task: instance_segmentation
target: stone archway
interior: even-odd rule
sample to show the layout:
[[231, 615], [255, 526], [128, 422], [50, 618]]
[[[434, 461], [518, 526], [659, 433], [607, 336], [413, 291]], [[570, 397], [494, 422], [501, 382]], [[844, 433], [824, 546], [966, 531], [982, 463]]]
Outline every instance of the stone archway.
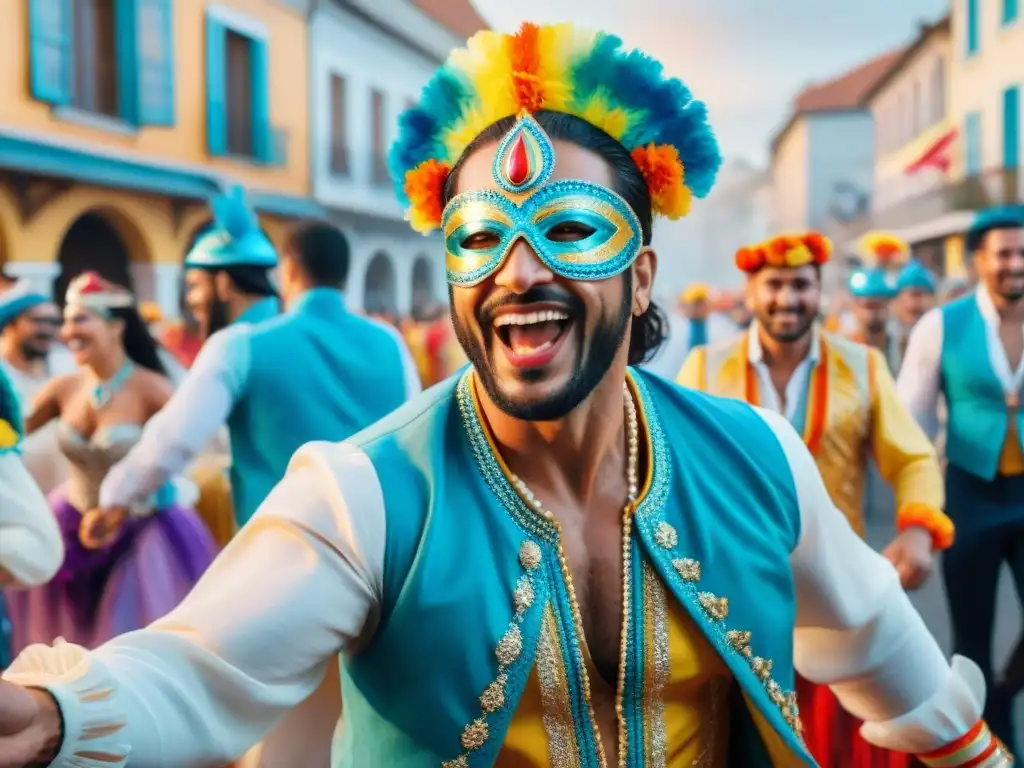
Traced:
[[425, 255], [418, 255], [413, 263], [411, 283], [411, 300], [410, 304], [412, 317], [419, 319], [430, 310], [435, 301], [433, 267], [430, 260]]
[[135, 291], [129, 247], [113, 222], [102, 213], [91, 211], [83, 214], [69, 227], [62, 240], [58, 254], [59, 274], [54, 283], [54, 300], [62, 306], [68, 283], [84, 271], [95, 271], [111, 282]]
[[364, 279], [364, 294], [363, 303], [364, 311], [370, 315], [394, 318], [397, 314], [397, 295], [395, 267], [389, 255], [383, 252], [378, 252], [373, 257], [367, 267]]

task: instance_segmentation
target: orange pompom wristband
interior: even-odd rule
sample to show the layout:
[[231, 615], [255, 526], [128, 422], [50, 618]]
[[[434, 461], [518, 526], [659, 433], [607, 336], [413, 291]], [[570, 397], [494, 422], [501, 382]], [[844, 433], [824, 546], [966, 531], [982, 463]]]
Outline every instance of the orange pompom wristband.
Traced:
[[949, 517], [936, 507], [920, 502], [909, 502], [901, 505], [896, 516], [896, 526], [898, 531], [902, 532], [911, 527], [921, 527], [931, 535], [934, 550], [939, 551], [948, 549], [953, 543], [955, 536], [955, 526]]

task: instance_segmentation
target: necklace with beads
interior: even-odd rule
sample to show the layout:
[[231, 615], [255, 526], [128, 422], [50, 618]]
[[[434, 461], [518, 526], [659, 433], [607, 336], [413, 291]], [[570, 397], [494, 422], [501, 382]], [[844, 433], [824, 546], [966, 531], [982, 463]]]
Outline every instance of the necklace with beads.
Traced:
[[[630, 551], [632, 532], [632, 514], [638, 494], [639, 436], [639, 427], [636, 407], [628, 386], [624, 384], [623, 391], [626, 416], [627, 444], [627, 497], [622, 516], [622, 615], [615, 707], [618, 729], [618, 766], [625, 768], [627, 761], [628, 737], [623, 706], [623, 692], [625, 688], [626, 662], [630, 629], [631, 560]], [[552, 512], [541, 503], [521, 478], [513, 474], [509, 478], [521, 496], [533, 510], [553, 523], [559, 531], [557, 549], [560, 566], [567, 591], [572, 615], [576, 630], [580, 638], [585, 638], [581, 613], [574, 589], [572, 576], [561, 541], [561, 529]], [[583, 695], [589, 710], [601, 766], [608, 765], [592, 704], [589, 675], [584, 668], [583, 673]]]

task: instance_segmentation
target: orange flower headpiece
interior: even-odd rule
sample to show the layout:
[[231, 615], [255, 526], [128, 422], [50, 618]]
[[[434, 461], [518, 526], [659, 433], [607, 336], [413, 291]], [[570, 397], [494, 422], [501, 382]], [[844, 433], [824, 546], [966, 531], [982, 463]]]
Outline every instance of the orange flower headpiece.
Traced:
[[890, 233], [884, 232], [870, 232], [861, 237], [857, 250], [866, 265], [874, 267], [883, 267], [899, 265], [907, 261], [911, 252], [909, 245], [902, 239]]
[[702, 198], [710, 191], [722, 161], [716, 138], [708, 124], [706, 108], [679, 79], [665, 77], [661, 64], [641, 52], [624, 50], [622, 40], [606, 33], [585, 31], [568, 24], [542, 25], [524, 23], [514, 35], [485, 29], [468, 40], [465, 49], [455, 50], [422, 91], [420, 103], [400, 115], [398, 137], [389, 154], [389, 166], [399, 199], [406, 207], [406, 217], [415, 229], [426, 234], [440, 226], [443, 207], [442, 195], [445, 179], [470, 143], [491, 125], [505, 118], [534, 114], [542, 110], [570, 114], [606, 132], [628, 149], [649, 187], [654, 213], [674, 220], [688, 214], [692, 197]]
[[778, 236], [758, 244], [741, 248], [735, 254], [736, 265], [741, 270], [749, 274], [753, 274], [765, 266], [798, 268], [809, 264], [822, 265], [828, 262], [832, 252], [832, 244], [829, 238], [817, 232]]

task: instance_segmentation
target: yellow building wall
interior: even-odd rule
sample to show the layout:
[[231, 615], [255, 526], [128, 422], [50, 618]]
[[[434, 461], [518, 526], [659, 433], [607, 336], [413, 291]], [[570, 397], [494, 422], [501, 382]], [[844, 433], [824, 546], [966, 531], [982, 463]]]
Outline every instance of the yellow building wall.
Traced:
[[946, 277], [959, 278], [967, 276], [964, 240], [962, 236], [957, 235], [948, 237], [945, 242], [945, 273]]
[[[77, 185], [48, 201], [27, 223], [23, 223], [15, 194], [8, 185], [0, 182], [0, 262], [56, 262], [66, 232], [78, 218], [87, 213], [102, 214], [122, 238], [133, 262], [146, 262], [156, 264], [180, 264], [197, 230], [210, 220], [209, 209], [204, 205], [194, 204], [176, 217], [169, 199], [88, 185]], [[280, 252], [288, 232], [289, 222], [279, 217], [266, 215], [260, 217], [261, 224]]]
[[809, 201], [808, 147], [809, 127], [805, 118], [800, 116], [790, 128], [777, 147], [772, 159], [771, 171], [774, 196], [773, 229], [784, 231], [799, 230], [808, 227]]
[[57, 119], [51, 106], [31, 98], [28, 12], [29, 0], [7, 0], [0, 4], [0, 50], [4, 51], [4, 64], [0, 69], [0, 123], [45, 138], [62, 138], [188, 165], [204, 165], [221, 172], [249, 187], [302, 196], [309, 194], [308, 122], [309, 108], [307, 26], [305, 18], [298, 12], [268, 0], [222, 0], [219, 4], [261, 21], [271, 32], [268, 40], [270, 68], [270, 113], [272, 126], [289, 134], [287, 164], [279, 169], [227, 158], [212, 158], [207, 154], [205, 40], [206, 0], [175, 0], [174, 57], [175, 71], [175, 125], [170, 127], [141, 127], [137, 133], [120, 133]]

